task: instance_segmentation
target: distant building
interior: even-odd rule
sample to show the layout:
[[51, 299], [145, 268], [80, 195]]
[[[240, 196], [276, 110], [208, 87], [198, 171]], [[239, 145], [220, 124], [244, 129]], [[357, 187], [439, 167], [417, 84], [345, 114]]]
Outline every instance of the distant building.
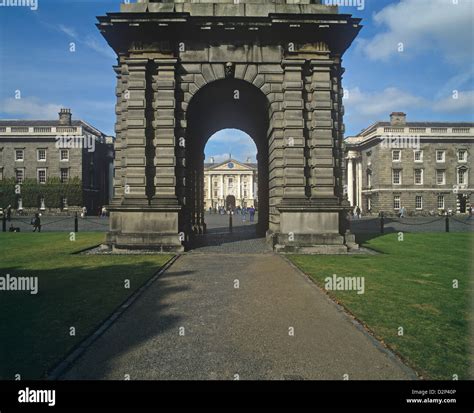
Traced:
[[473, 202], [474, 182], [473, 161], [474, 123], [433, 122], [407, 122], [405, 113], [397, 112], [391, 114], [391, 122], [378, 122], [368, 127], [356, 136], [347, 138], [345, 142], [347, 192], [349, 201], [355, 209], [358, 205], [363, 212], [379, 213], [381, 211], [388, 213], [397, 213], [402, 206], [411, 214], [425, 215], [442, 213], [449, 210], [459, 213], [465, 213]]
[[[53, 212], [86, 206], [89, 212], [96, 213], [101, 206], [107, 205], [111, 196], [114, 152], [113, 147], [113, 138], [106, 135], [83, 120], [73, 120], [70, 109], [61, 109], [58, 120], [0, 120], [0, 187], [13, 180], [20, 185], [28, 182], [43, 185], [34, 199], [27, 192], [27, 186], [16, 194], [14, 209], [37, 209]], [[67, 183], [77, 182], [82, 193], [75, 195], [73, 200], [64, 195], [59, 199], [57, 194], [46, 189], [52, 185], [58, 188], [65, 188]], [[12, 194], [2, 193], [1, 198], [5, 204]], [[1, 209], [8, 205], [0, 205]]]
[[258, 206], [258, 189], [257, 184], [258, 180], [256, 163], [243, 163], [230, 158], [229, 160], [217, 164], [211, 163], [206, 163], [204, 167], [204, 195], [205, 209], [222, 207], [227, 208]]

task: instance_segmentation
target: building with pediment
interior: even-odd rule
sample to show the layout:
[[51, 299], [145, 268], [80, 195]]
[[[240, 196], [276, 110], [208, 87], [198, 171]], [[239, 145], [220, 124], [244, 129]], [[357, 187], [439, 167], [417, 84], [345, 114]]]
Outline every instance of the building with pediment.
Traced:
[[258, 172], [256, 163], [243, 163], [233, 159], [229, 159], [224, 162], [218, 163], [205, 163], [204, 168], [204, 201], [206, 210], [223, 207], [227, 209], [233, 209], [237, 207], [258, 207]]

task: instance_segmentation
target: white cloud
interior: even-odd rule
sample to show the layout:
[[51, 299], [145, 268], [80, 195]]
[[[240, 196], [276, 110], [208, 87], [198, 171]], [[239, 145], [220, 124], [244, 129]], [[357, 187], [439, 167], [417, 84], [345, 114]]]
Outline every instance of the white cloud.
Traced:
[[224, 129], [211, 136], [206, 145], [206, 162], [210, 162], [210, 157], [214, 157], [215, 162], [223, 162], [229, 159], [229, 154], [232, 154], [232, 158], [244, 162], [246, 162], [249, 157], [251, 162], [256, 162], [257, 149], [255, 144], [249, 135], [237, 129]]
[[6, 115], [24, 119], [34, 119], [44, 120], [56, 119], [58, 116], [58, 112], [63, 105], [51, 103], [45, 103], [35, 97], [28, 97], [19, 99], [9, 98], [0, 101], [0, 112]]
[[373, 16], [374, 24], [382, 28], [386, 28], [386, 31], [376, 34], [372, 39], [358, 39], [358, 48], [364, 52], [371, 60], [386, 60], [399, 53], [398, 48], [399, 42], [404, 44], [404, 54], [411, 56], [427, 50], [438, 51], [448, 60], [455, 64], [461, 65], [471, 62], [473, 51], [473, 44], [474, 30], [472, 20], [474, 9], [474, 2], [470, 0], [458, 0], [456, 5], [453, 0], [402, 0], [398, 3], [388, 5]]
[[344, 100], [344, 105], [347, 109], [348, 113], [361, 115], [367, 118], [372, 118], [372, 122], [376, 116], [383, 115], [385, 116], [393, 111], [406, 111], [411, 108], [415, 108], [429, 103], [424, 99], [394, 87], [390, 87], [378, 92], [369, 93], [363, 92], [358, 88], [348, 89], [347, 99]]
[[116, 57], [115, 52], [107, 45], [102, 44], [98, 39], [91, 35], [86, 36], [85, 38], [81, 38], [73, 27], [66, 26], [62, 25], [59, 25], [59, 30], [67, 35], [73, 39], [80, 44], [82, 44], [91, 49], [105, 56], [105, 57], [112, 58]]
[[433, 110], [437, 112], [456, 113], [463, 112], [467, 112], [474, 113], [474, 91], [470, 90], [472, 91], [460, 92], [459, 93], [456, 99], [454, 95], [441, 100], [435, 102], [433, 106]]

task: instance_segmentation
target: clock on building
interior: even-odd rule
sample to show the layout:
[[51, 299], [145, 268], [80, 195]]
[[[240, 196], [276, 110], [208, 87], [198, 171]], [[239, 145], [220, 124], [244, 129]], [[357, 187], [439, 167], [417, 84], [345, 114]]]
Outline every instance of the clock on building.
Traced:
[[229, 169], [235, 168], [234, 167], [234, 163], [233, 162], [229, 162], [227, 165]]

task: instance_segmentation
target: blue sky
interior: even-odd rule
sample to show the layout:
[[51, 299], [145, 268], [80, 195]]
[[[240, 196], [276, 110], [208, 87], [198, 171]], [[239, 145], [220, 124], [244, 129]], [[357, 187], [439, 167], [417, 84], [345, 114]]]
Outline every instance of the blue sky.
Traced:
[[[333, 0], [355, 5], [352, 7], [341, 7], [341, 12], [363, 18], [364, 29], [344, 57], [345, 74], [344, 79], [347, 135], [353, 135], [376, 120], [387, 120], [391, 111], [406, 111], [410, 120], [474, 121], [474, 58], [473, 42], [474, 0], [437, 0], [365, 0], [360, 11], [360, 0]], [[112, 67], [116, 62], [114, 55], [95, 27], [96, 16], [119, 10], [120, 0], [38, 0], [38, 10], [34, 11], [24, 7], [0, 7], [0, 118], [17, 119], [56, 118], [59, 107], [70, 107], [74, 118], [82, 118], [110, 135], [114, 133], [115, 77]], [[225, 130], [211, 138], [206, 148], [206, 154], [222, 161], [230, 151], [234, 158], [244, 161], [249, 157], [255, 159], [255, 146], [248, 136], [236, 130]], [[71, 42], [74, 42], [75, 51], [71, 51]], [[14, 98], [20, 91], [21, 99]]]

